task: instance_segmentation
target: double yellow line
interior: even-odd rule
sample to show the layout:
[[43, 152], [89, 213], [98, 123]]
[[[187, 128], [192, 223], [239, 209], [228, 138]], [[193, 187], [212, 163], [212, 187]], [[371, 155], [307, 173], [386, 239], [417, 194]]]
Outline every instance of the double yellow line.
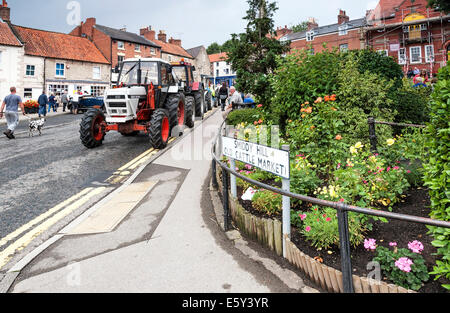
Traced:
[[62, 219], [67, 216], [86, 203], [93, 197], [103, 192], [107, 187], [99, 187], [97, 188], [87, 188], [76, 195], [68, 199], [47, 211], [0, 240], [0, 248], [20, 236], [22, 236], [4, 250], [0, 252], [0, 269], [4, 267], [10, 260], [15, 253], [22, 250], [29, 245], [31, 241]]

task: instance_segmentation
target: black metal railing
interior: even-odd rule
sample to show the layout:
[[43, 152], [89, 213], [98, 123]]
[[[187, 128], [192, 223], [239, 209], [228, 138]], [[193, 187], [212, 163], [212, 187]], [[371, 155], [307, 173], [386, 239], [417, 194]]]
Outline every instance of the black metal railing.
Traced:
[[[348, 213], [352, 212], [389, 219], [393, 219], [403, 221], [437, 227], [450, 228], [450, 222], [390, 212], [381, 211], [349, 205], [341, 202], [334, 202], [297, 194], [287, 191], [256, 181], [245, 176], [228, 167], [228, 165], [220, 161], [216, 152], [217, 143], [222, 132], [225, 122], [220, 126], [220, 130], [212, 147], [212, 159], [213, 174], [216, 173], [216, 163], [222, 168], [223, 172], [222, 178], [223, 186], [222, 191], [224, 211], [224, 225], [225, 231], [229, 230], [231, 220], [229, 206], [229, 196], [228, 192], [229, 186], [227, 173], [243, 180], [255, 186], [281, 195], [323, 207], [333, 208], [337, 211], [341, 259], [341, 263], [343, 278], [343, 287], [344, 293], [354, 293], [352, 273], [351, 257], [348, 221]], [[218, 186], [216, 176], [213, 175], [213, 186]]]

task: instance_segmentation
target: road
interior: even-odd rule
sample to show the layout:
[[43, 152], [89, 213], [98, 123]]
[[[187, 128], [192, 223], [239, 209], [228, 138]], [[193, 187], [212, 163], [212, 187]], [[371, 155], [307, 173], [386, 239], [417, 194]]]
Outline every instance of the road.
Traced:
[[[92, 150], [85, 148], [80, 142], [78, 130], [82, 115], [75, 116], [69, 114], [49, 118], [41, 136], [29, 138], [27, 131], [27, 124], [24, 120], [16, 131], [16, 140], [9, 140], [4, 137], [0, 138], [0, 189], [4, 192], [0, 193], [0, 239], [59, 203], [78, 193], [87, 187], [102, 183], [123, 165], [151, 148], [148, 139], [145, 135], [126, 138], [117, 133], [108, 133], [102, 147]], [[3, 133], [5, 125], [0, 127]]]

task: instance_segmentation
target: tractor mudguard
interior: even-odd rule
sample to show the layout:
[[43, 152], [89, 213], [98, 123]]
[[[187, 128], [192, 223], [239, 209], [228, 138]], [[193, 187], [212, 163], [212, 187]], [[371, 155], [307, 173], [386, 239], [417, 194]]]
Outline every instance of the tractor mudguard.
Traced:
[[192, 91], [197, 91], [201, 90], [201, 83], [199, 82], [193, 82], [192, 87]]

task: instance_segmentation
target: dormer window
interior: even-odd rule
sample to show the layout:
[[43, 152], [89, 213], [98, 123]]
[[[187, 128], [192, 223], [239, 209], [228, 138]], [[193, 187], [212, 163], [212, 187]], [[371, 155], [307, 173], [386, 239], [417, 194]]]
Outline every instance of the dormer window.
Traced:
[[313, 41], [314, 39], [314, 35], [315, 35], [314, 31], [310, 31], [306, 33], [306, 41]]
[[339, 29], [339, 36], [347, 35], [348, 33], [348, 24], [344, 24], [340, 26], [339, 25], [338, 31]]

